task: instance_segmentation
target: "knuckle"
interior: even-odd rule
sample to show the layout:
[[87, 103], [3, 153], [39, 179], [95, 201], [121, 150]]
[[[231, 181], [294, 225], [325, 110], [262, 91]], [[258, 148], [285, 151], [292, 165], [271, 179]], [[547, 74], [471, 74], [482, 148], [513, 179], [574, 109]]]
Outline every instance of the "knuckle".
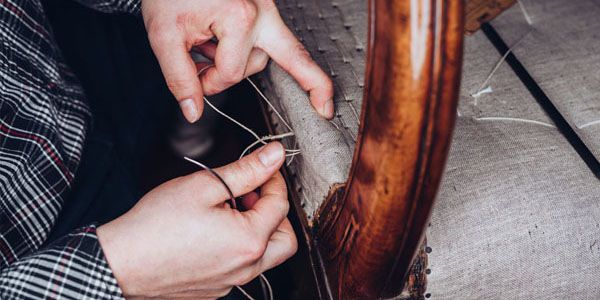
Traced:
[[255, 4], [251, 1], [244, 0], [240, 0], [235, 2], [231, 9], [230, 13], [234, 16], [241, 26], [240, 29], [249, 29], [253, 27], [256, 21], [258, 14], [258, 9]]
[[311, 90], [316, 89], [318, 89], [327, 93], [328, 94], [333, 94], [333, 83], [329, 77], [324, 73], [320, 72], [314, 77], [319, 79], [314, 81], [308, 84], [308, 88]]
[[261, 174], [259, 170], [259, 164], [255, 162], [256, 163], [250, 162], [252, 163], [245, 163], [239, 164], [238, 169], [238, 173], [242, 178], [239, 179], [244, 182], [249, 182], [250, 180], [249, 179], [259, 178]]
[[299, 41], [296, 41], [295, 45], [293, 50], [294, 50], [297, 56], [303, 60], [310, 60], [312, 59], [310, 54], [303, 44]]
[[166, 78], [166, 84], [170, 91], [178, 97], [182, 92], [184, 90], [188, 88], [189, 84], [190, 83], [186, 80], [181, 78], [174, 78], [170, 76]]
[[224, 90], [225, 89], [220, 82], [216, 79], [214, 75], [209, 77], [210, 76], [203, 75], [202, 79], [202, 90], [204, 94], [209, 96], [212, 95], [216, 94]]
[[150, 42], [152, 43], [169, 42], [176, 38], [180, 36], [180, 32], [178, 27], [173, 25], [168, 19], [164, 18], [156, 17], [158, 18], [150, 18], [146, 20], [145, 25], [147, 34]]
[[264, 254], [266, 250], [266, 243], [261, 240], [262, 239], [256, 238], [250, 238], [245, 244], [243, 248], [243, 252], [244, 252], [243, 256], [250, 262], [255, 262], [259, 260]]
[[257, 71], [261, 71], [265, 69], [267, 66], [269, 59], [267, 56], [264, 56], [260, 58], [257, 64]]
[[151, 43], [155, 45], [163, 43], [167, 43], [172, 40], [174, 35], [172, 31], [166, 27], [162, 26], [156, 22], [152, 22], [147, 26], [147, 30], [148, 38]]
[[276, 5], [274, 1], [272, 0], [264, 0], [260, 1], [261, 8], [268, 10], [276, 9]]
[[193, 23], [192, 19], [192, 15], [189, 13], [180, 13], [182, 14], [178, 14], [175, 19], [175, 25], [179, 30], [183, 31], [189, 26], [187, 25]]
[[245, 285], [246, 284], [252, 281], [258, 274], [257, 269], [256, 271], [254, 267], [248, 267], [241, 271], [240, 273], [234, 281], [234, 285], [239, 286]]
[[279, 213], [284, 216], [287, 215], [287, 214], [289, 210], [289, 204], [286, 198], [282, 196], [276, 203], [277, 207], [276, 208]]
[[148, 34], [148, 35], [152, 35], [158, 32], [160, 29], [159, 21], [154, 17], [149, 17], [144, 19], [144, 25]]
[[230, 86], [235, 84], [243, 80], [244, 76], [244, 69], [241, 67], [235, 67], [224, 71], [222, 75], [224, 84]]
[[298, 249], [298, 245], [297, 238], [294, 236], [296, 235], [290, 235], [286, 242], [288, 251], [288, 257], [290, 257], [294, 255], [297, 251]]

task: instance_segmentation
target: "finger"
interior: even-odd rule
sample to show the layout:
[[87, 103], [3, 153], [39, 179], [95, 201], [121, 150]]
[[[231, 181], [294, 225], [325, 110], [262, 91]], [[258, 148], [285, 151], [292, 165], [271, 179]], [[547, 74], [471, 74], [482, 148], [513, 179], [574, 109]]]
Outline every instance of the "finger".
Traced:
[[243, 213], [249, 220], [255, 232], [267, 240], [271, 237], [276, 230], [285, 219], [289, 210], [289, 205], [287, 197], [287, 190], [285, 182], [281, 174], [278, 172], [262, 186], [259, 200], [255, 203], [251, 209]]
[[271, 269], [283, 263], [284, 262], [296, 253], [298, 246], [297, 239], [292, 227], [288, 219], [285, 219], [280, 225], [272, 236], [267, 245], [267, 247], [263, 256], [258, 262], [261, 272]]
[[201, 85], [196, 74], [197, 72], [196, 67], [183, 41], [183, 37], [177, 34], [157, 34], [153, 35], [149, 35], [152, 48], [156, 56], [168, 87], [177, 100], [184, 115], [187, 120], [192, 123], [198, 120], [202, 114], [203, 106], [203, 94]]
[[[243, 78], [248, 77], [264, 70], [268, 62], [269, 58], [267, 54], [262, 50], [258, 48], [253, 48], [251, 52], [248, 60], [246, 70]], [[208, 42], [201, 45], [193, 47], [193, 50], [201, 54], [205, 57], [209, 59], [214, 60], [216, 53], [217, 48], [216, 43]]]
[[[231, 190], [235, 197], [246, 194], [255, 190], [272, 177], [282, 165], [285, 158], [284, 149], [281, 143], [277, 142], [273, 142], [266, 145], [237, 161], [223, 167], [214, 169], [214, 172], [218, 174]], [[220, 180], [213, 175], [205, 171], [191, 175], [193, 188], [194, 192], [200, 192], [206, 195], [205, 199], [212, 199], [212, 205], [217, 205], [230, 198], [229, 193]], [[213, 186], [214, 188], [207, 189], [206, 186]], [[207, 184], [206, 180], [210, 180]]]
[[246, 72], [248, 60], [252, 49], [252, 45], [250, 41], [249, 33], [241, 32], [233, 34], [226, 35], [219, 41], [214, 58], [215, 65], [207, 69], [205, 73], [200, 75], [200, 79], [203, 90], [207, 95], [212, 95], [220, 92], [239, 82], [243, 79]]
[[331, 119], [334, 115], [333, 96], [333, 84], [331, 80], [319, 66], [314, 61], [304, 47], [287, 27], [278, 15], [273, 17], [275, 26], [269, 26], [260, 36], [256, 45], [265, 51], [272, 59], [295, 79], [305, 91], [309, 92], [311, 104], [325, 118]]
[[251, 52], [246, 72], [245, 77], [248, 77], [264, 70], [268, 62], [269, 58], [267, 54], [263, 50], [256, 48], [254, 48]]
[[259, 200], [259, 196], [258, 193], [254, 192], [250, 192], [243, 197], [241, 201], [242, 206], [247, 210], [252, 208], [257, 201]]

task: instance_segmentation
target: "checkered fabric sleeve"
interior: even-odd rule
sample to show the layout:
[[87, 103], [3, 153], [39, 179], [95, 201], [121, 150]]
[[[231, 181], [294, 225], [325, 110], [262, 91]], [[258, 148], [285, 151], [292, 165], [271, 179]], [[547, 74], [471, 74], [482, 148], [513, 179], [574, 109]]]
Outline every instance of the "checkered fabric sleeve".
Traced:
[[141, 0], [74, 0], [84, 5], [97, 10], [108, 13], [126, 13], [139, 14], [140, 12]]
[[[122, 299], [121, 292], [100, 247], [94, 226], [87, 227], [70, 234], [47, 246], [43, 247], [72, 188], [74, 177], [81, 158], [86, 132], [91, 122], [91, 115], [83, 92], [77, 79], [65, 63], [53, 36], [40, 0], [0, 0], [0, 299]], [[107, 12], [119, 12], [138, 13], [141, 0], [77, 0], [91, 7]]]
[[123, 299], [121, 291], [105, 259], [95, 233], [95, 226], [90, 226], [81, 229], [58, 240], [54, 243], [14, 263], [0, 272], [0, 299]]

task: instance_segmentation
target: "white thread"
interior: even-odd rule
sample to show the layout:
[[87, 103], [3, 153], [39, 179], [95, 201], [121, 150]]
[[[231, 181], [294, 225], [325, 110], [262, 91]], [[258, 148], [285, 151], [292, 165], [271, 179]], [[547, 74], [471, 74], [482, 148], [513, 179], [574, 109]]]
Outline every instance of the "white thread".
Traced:
[[[207, 99], [207, 97], [203, 97], [204, 101], [216, 112], [248, 132], [257, 139], [251, 144], [246, 148], [244, 150], [240, 156], [240, 159], [251, 149], [260, 143], [264, 144], [268, 141], [294, 136], [293, 131], [289, 125], [275, 108], [273, 104], [268, 99], [260, 90], [250, 78], [246, 78], [253, 87], [274, 112], [290, 132], [284, 133], [283, 134], [261, 137], [257, 134], [254, 131], [220, 110]], [[274, 299], [272, 287], [268, 279], [262, 274], [258, 274], [262, 285], [263, 281], [267, 288], [269, 295], [269, 300], [273, 300]], [[291, 157], [290, 163], [295, 156], [301, 154], [300, 149], [285, 149], [286, 153], [285, 157]], [[246, 297], [250, 300], [256, 300], [240, 286], [235, 287]], [[186, 156], [185, 159], [207, 170], [209, 169], [202, 164]], [[230, 190], [226, 183], [222, 181], [228, 190]], [[210, 66], [207, 66], [200, 71], [202, 71]]]
[[205, 97], [203, 97], [205, 102], [214, 110], [218, 113], [231, 121], [254, 136], [257, 140], [260, 140], [260, 137], [254, 131], [247, 127], [228, 115], [221, 111], [217, 108]]
[[544, 127], [556, 128], [554, 125], [547, 123], [539, 121], [526, 119], [517, 118], [505, 117], [481, 117], [479, 118], [475, 118], [475, 120], [480, 121], [495, 121], [493, 120], [500, 121], [512, 121], [521, 122], [539, 125], [546, 126]]
[[523, 3], [522, 4], [522, 0], [519, 0], [517, 1], [526, 21], [529, 24], [527, 25], [531, 25], [533, 24], [532, 20]]
[[334, 120], [329, 120], [329, 123], [333, 125], [338, 131], [341, 131], [340, 127], [334, 122], [332, 121]]
[[[233, 201], [232, 205], [234, 209], [237, 207], [235, 203], [235, 197], [231, 189], [222, 177], [221, 177], [214, 171], [209, 167], [193, 159], [184, 156], [184, 159], [196, 165], [209, 172], [214, 176], [217, 177], [228, 192], [231, 198], [231, 201]], [[263, 281], [267, 285], [269, 293], [269, 300], [274, 300], [272, 288], [267, 278], [262, 273], [258, 275], [262, 283]], [[250, 300], [256, 300], [241, 287], [236, 285], [235, 287], [244, 295]]]
[[520, 38], [517, 42], [512, 45], [500, 59], [496, 64], [492, 70], [481, 85], [479, 87], [475, 93], [471, 93], [471, 97], [475, 98], [475, 106], [477, 103], [477, 97], [478, 97], [483, 94], [481, 93], [484, 89], [495, 73], [499, 68], [505, 60], [506, 58], [513, 50], [516, 47], [527, 37], [532, 30], [530, 30]]
[[202, 68], [197, 72], [197, 76], [201, 75], [203, 72], [213, 66], [215, 65], [213, 64], [209, 64], [207, 65]]
[[255, 298], [254, 298], [242, 288], [239, 286], [235, 286], [242, 294], [250, 300], [255, 300]]
[[358, 124], [359, 122], [360, 124], [360, 118], [358, 113], [351, 101], [346, 101], [349, 105], [354, 116]]
[[[254, 136], [258, 142], [263, 144], [264, 145], [268, 144], [261, 138], [261, 137], [252, 130], [238, 121], [223, 112], [217, 108], [205, 97], [204, 96], [204, 101], [214, 110], [218, 113], [234, 123]], [[288, 150], [290, 149], [285, 149], [285, 152], [292, 153], [299, 151], [296, 149]]]
[[472, 95], [472, 97], [477, 98], [484, 94], [490, 93], [494, 92], [493, 91], [491, 86], [487, 86], [487, 87]]
[[[292, 156], [290, 160], [286, 163], [286, 167], [287, 166], [289, 167], [292, 163], [294, 159], [297, 156]], [[294, 139], [293, 148], [296, 148], [297, 146], [297, 141], [295, 140]], [[300, 154], [300, 152], [297, 153]]]
[[267, 287], [265, 283], [262, 279], [263, 278], [258, 278], [261, 280], [259, 280], [263, 297], [263, 299], [267, 299], [268, 295]]
[[299, 150], [298, 152], [290, 153], [285, 155], [285, 157], [292, 157], [292, 158], [296, 156], [297, 155], [301, 154], [301, 153]]
[[275, 108], [274, 106], [256, 85], [248, 76], [246, 79], [252, 86], [261, 97], [269, 106], [274, 112], [286, 127], [289, 131], [293, 131], [291, 127], [284, 119], [281, 115]]
[[584, 124], [578, 127], [578, 129], [582, 129], [587, 127], [590, 126], [598, 124], [600, 124], [600, 120], [594, 120], [596, 121], [592, 121]]
[[[261, 138], [257, 140], [251, 144], [246, 148], [244, 150], [240, 156], [240, 159], [251, 149], [258, 144], [267, 141], [284, 138], [289, 136], [293, 136], [295, 134], [291, 132], [290, 132], [282, 134], [271, 136], [266, 136]], [[291, 152], [294, 153], [296, 152], [293, 150], [289, 150], [295, 152]]]
[[273, 300], [274, 299], [273, 290], [270, 283], [267, 279], [263, 274], [260, 274], [259, 277], [266, 285], [269, 293], [269, 299]]

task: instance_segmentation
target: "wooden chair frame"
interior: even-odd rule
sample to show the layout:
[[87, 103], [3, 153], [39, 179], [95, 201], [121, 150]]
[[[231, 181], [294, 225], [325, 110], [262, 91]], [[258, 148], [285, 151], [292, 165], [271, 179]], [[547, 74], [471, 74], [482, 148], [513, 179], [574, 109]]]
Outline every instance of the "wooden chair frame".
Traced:
[[349, 178], [346, 185], [337, 187], [321, 207], [314, 220], [314, 226], [310, 227], [297, 199], [292, 198], [302, 226], [299, 230], [310, 255], [310, 266], [316, 282], [319, 297], [323, 299], [376, 299], [393, 297], [401, 294], [407, 273], [423, 235], [444, 169], [456, 116], [456, 109], [461, 75], [464, 25], [464, 3], [460, 0], [369, 0], [369, 31], [364, 96], [359, 134]]

